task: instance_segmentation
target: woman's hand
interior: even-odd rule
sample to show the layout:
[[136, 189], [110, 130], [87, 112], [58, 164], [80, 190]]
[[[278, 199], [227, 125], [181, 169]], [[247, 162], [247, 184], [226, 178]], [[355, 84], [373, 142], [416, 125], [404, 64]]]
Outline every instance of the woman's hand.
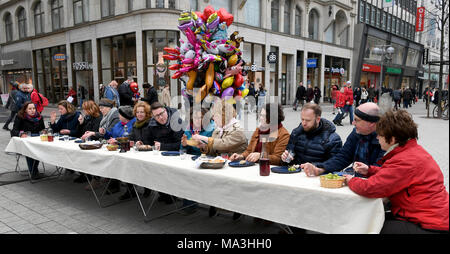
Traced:
[[242, 155], [235, 153], [229, 158], [230, 161], [234, 161], [243, 160], [244, 158]]
[[255, 152], [250, 154], [249, 154], [246, 159], [249, 162], [257, 162], [260, 158], [260, 153]]
[[359, 162], [355, 162], [353, 166], [354, 171], [362, 175], [366, 175], [368, 174], [368, 170], [369, 168], [366, 164]]
[[185, 134], [182, 136], [181, 143], [184, 148], [185, 147], [187, 146], [187, 136]]
[[50, 115], [50, 118], [51, 124], [54, 124], [56, 120], [56, 111], [52, 111]]
[[106, 132], [107, 131], [103, 128], [99, 128], [99, 133], [102, 135], [104, 135]]
[[116, 144], [117, 142], [114, 138], [110, 138], [107, 142], [109, 144]]
[[84, 119], [83, 115], [80, 114], [79, 118], [78, 119], [80, 125], [82, 125], [84, 121]]
[[137, 146], [141, 146], [145, 144], [141, 141], [138, 141], [134, 144]]
[[62, 129], [60, 132], [60, 134], [67, 135], [69, 135], [70, 134], [70, 130], [66, 129]]
[[344, 175], [345, 180], [345, 184], [348, 185], [348, 182], [354, 177], [351, 175]]
[[85, 133], [81, 138], [83, 140], [85, 140], [90, 137], [95, 135], [95, 132], [87, 131]]

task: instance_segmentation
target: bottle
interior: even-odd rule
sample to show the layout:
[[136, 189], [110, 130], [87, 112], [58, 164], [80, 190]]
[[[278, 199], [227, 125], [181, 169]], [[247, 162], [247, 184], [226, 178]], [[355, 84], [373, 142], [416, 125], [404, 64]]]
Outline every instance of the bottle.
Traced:
[[260, 154], [259, 164], [260, 166], [260, 176], [269, 176], [270, 174], [270, 165], [268, 155], [265, 148], [265, 142], [262, 142], [262, 150]]
[[120, 143], [121, 148], [120, 152], [123, 153], [130, 151], [129, 135], [128, 130], [128, 126], [126, 125], [124, 125], [124, 131], [122, 137], [119, 139], [121, 140]]
[[47, 140], [48, 138], [48, 142], [53, 142], [54, 140], [53, 130], [52, 129], [50, 123], [49, 124], [49, 128], [48, 126], [47, 133], [48, 137]]

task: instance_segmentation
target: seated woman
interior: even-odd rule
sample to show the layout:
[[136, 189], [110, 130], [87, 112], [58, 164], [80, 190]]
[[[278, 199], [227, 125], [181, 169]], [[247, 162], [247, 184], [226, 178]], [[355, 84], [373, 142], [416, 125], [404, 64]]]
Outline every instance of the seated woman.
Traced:
[[[260, 125], [256, 129], [246, 150], [241, 154], [235, 153], [230, 158], [231, 161], [244, 160], [251, 162], [255, 162], [259, 161], [260, 155], [262, 148], [262, 135], [268, 135], [268, 141], [265, 145], [265, 149], [269, 156], [269, 162], [273, 165], [282, 165], [281, 157], [289, 141], [290, 135], [288, 131], [283, 127], [282, 122], [285, 119], [283, 110], [281, 104], [266, 104], [264, 108], [261, 109], [260, 114]], [[276, 125], [270, 123], [271, 107], [278, 110], [278, 117]], [[271, 132], [271, 126], [274, 131]]]
[[449, 233], [449, 194], [444, 185], [444, 179], [441, 169], [429, 153], [417, 143], [418, 134], [417, 127], [408, 111], [400, 110], [395, 112], [387, 112], [381, 118], [376, 127], [379, 141], [381, 148], [387, 152], [381, 160], [382, 167], [370, 166], [355, 161], [354, 167], [355, 171], [368, 177], [368, 179], [346, 176], [346, 181], [349, 188], [359, 195], [370, 198], [389, 198], [391, 205], [391, 214], [387, 214], [381, 233], [390, 234], [410, 234]]
[[103, 139], [104, 137], [103, 136], [106, 131], [111, 131], [114, 126], [119, 122], [120, 122], [118, 109], [114, 106], [116, 105], [114, 101], [104, 98], [100, 100], [99, 105], [99, 109], [103, 116], [100, 122], [100, 125], [98, 130], [94, 131], [89, 131], [85, 133], [82, 137], [82, 139], [86, 139], [89, 138], [97, 140], [99, 139]]
[[[144, 145], [144, 140], [146, 140], [145, 136], [148, 135], [148, 128], [146, 128], [152, 116], [150, 106], [147, 102], [140, 101], [135, 104], [133, 111], [134, 116], [136, 117], [136, 121], [133, 126], [129, 134], [129, 140], [134, 141], [136, 145]], [[133, 189], [133, 184], [127, 184], [127, 190], [125, 194], [120, 197], [121, 200], [125, 200], [134, 197], [136, 197], [136, 193]], [[147, 198], [150, 194], [152, 190], [145, 188], [143, 196]]]
[[[214, 130], [215, 126], [214, 122], [212, 120], [204, 129], [202, 123], [203, 119], [207, 112], [207, 110], [203, 108], [194, 112], [194, 108], [191, 108], [190, 113], [190, 124], [189, 129], [185, 131], [181, 141], [181, 144], [188, 154], [197, 155], [201, 155], [201, 152], [197, 142], [191, 138], [195, 135], [198, 134], [205, 137], [211, 137]], [[191, 139], [193, 141], [187, 141]]]
[[78, 126], [79, 124], [78, 119], [80, 115], [80, 112], [77, 112], [75, 108], [72, 104], [65, 100], [58, 102], [58, 110], [60, 114], [60, 119], [56, 122], [56, 111], [51, 112], [50, 118], [51, 126], [54, 132], [63, 135], [68, 135], [73, 137], [77, 136], [78, 130]]
[[[87, 132], [91, 131], [95, 131], [99, 129], [100, 124], [102, 117], [99, 107], [94, 101], [90, 100], [88, 101], [84, 101], [82, 105], [83, 114], [80, 114], [78, 120], [79, 122], [77, 134], [76, 136], [85, 140], [84, 136]], [[85, 173], [80, 173], [80, 175], [76, 178], [74, 180], [75, 183], [82, 183], [87, 181]], [[88, 176], [91, 180], [92, 177], [89, 174]]]
[[[198, 141], [202, 153], [215, 156], [223, 154], [236, 153], [243, 153], [247, 147], [247, 139], [243, 131], [235, 117], [236, 117], [236, 112], [233, 105], [223, 100], [216, 100], [212, 109], [213, 118], [216, 128], [211, 137], [209, 137], [198, 134], [193, 135], [192, 139]], [[211, 206], [209, 210], [209, 216], [212, 217], [217, 215], [217, 209]], [[237, 213], [233, 213], [233, 221], [238, 219], [242, 216]]]
[[[33, 102], [28, 101], [23, 104], [23, 106], [18, 113], [15, 119], [13, 128], [10, 133], [12, 137], [17, 136], [22, 138], [27, 137], [27, 132], [31, 132], [31, 134], [35, 134], [39, 135], [40, 131], [46, 128], [45, 127], [44, 121], [42, 116], [38, 113], [35, 106]], [[29, 172], [30, 170], [31, 179], [35, 180], [39, 178], [39, 171], [38, 169], [39, 161], [26, 157]]]

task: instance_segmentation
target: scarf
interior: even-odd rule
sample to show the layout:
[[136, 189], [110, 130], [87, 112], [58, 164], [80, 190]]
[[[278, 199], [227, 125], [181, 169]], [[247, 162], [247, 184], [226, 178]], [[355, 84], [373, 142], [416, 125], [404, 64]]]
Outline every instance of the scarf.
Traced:
[[240, 122], [235, 118], [233, 118], [229, 123], [222, 127], [223, 128], [217, 127], [217, 128], [219, 131], [219, 137], [222, 137], [224, 130], [225, 130], [234, 125], [234, 124]]
[[26, 113], [23, 115], [25, 115], [25, 119], [26, 119], [36, 124], [39, 123], [40, 119], [41, 121], [42, 116], [37, 112], [36, 111], [35, 115], [31, 116]]
[[150, 118], [146, 118], [141, 121], [136, 121], [134, 127], [135, 128], [140, 129], [146, 125], [147, 125], [148, 121], [149, 123]]
[[[261, 153], [262, 149], [262, 142], [260, 138], [261, 135], [265, 135], [270, 134], [270, 127], [268, 130], [264, 131], [262, 131], [262, 130], [258, 128], [258, 142], [257, 144], [254, 152], [256, 152]], [[280, 123], [278, 126], [278, 127], [277, 131], [284, 126]]]
[[100, 123], [100, 127], [105, 129], [109, 129], [108, 128], [113, 120], [117, 117], [118, 119], [118, 112], [117, 108], [111, 108], [111, 110], [104, 116], [103, 117]]

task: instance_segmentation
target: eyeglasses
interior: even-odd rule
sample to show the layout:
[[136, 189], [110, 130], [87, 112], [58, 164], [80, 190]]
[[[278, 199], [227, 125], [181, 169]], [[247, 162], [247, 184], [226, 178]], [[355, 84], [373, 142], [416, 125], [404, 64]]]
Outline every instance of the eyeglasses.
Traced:
[[158, 114], [155, 114], [154, 117], [157, 118], [161, 118], [162, 116], [166, 111], [164, 109], [164, 111]]

